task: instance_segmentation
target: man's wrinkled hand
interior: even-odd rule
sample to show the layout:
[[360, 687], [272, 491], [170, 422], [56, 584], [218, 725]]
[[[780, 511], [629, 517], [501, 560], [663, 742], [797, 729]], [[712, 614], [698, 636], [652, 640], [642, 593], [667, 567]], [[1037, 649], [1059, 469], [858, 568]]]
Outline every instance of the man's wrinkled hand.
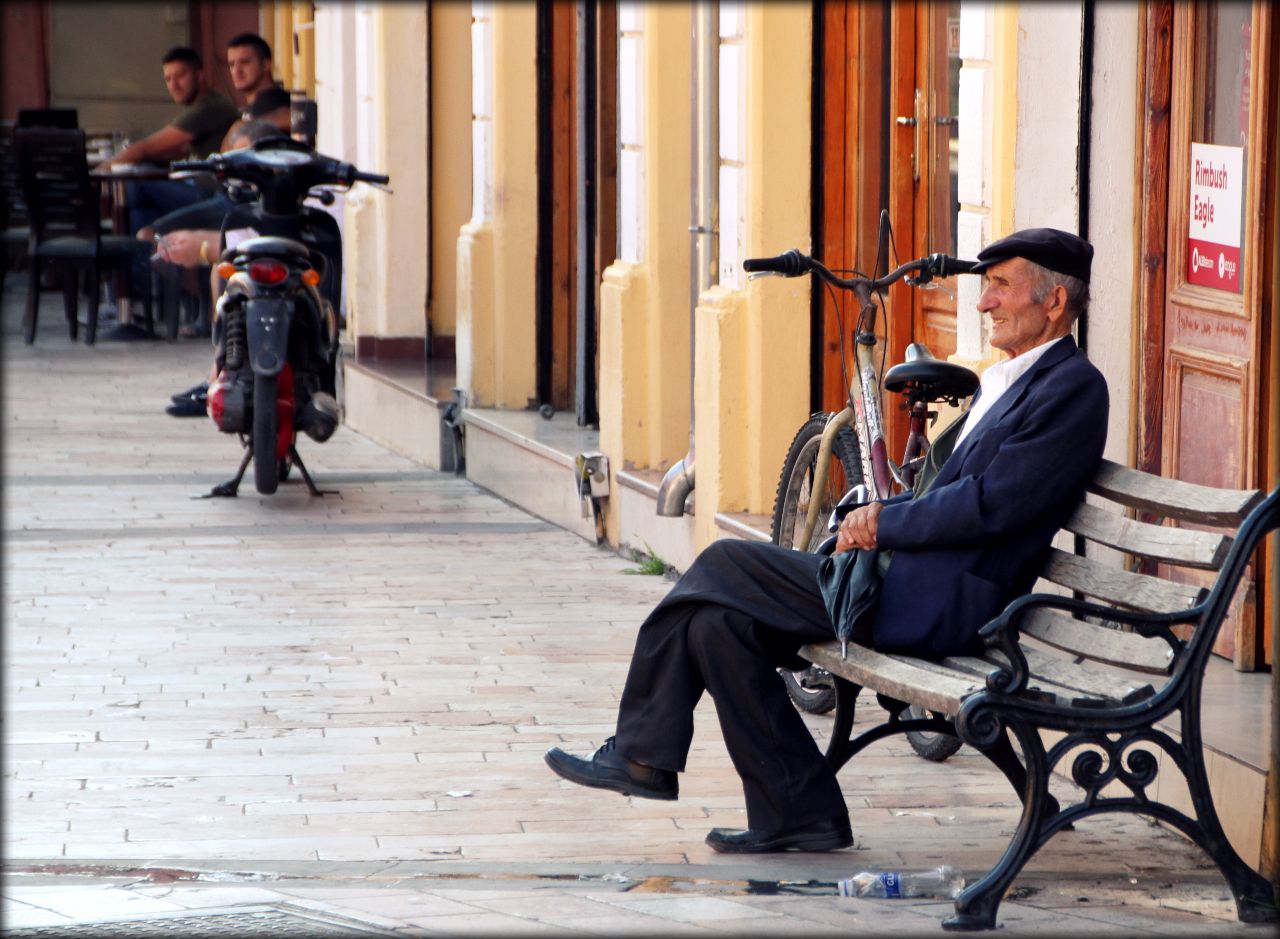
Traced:
[[837, 554], [854, 548], [863, 549], [875, 549], [877, 545], [878, 517], [883, 507], [881, 502], [873, 502], [850, 511], [844, 518], [838, 530], [836, 546], [834, 550]]

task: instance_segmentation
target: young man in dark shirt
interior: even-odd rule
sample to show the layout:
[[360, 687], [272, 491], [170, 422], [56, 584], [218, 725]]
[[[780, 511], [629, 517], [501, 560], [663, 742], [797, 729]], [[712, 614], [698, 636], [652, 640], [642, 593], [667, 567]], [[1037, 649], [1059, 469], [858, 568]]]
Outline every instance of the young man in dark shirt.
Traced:
[[[204, 84], [202, 59], [189, 47], [173, 47], [162, 59], [164, 77], [169, 94], [182, 109], [169, 124], [128, 147], [102, 164], [107, 167], [136, 163], [167, 164], [171, 161], [189, 156], [202, 158], [219, 149], [226, 133], [240, 115], [231, 101]], [[129, 183], [127, 194], [131, 229], [134, 233], [163, 214], [208, 198], [211, 193], [188, 180], [140, 180]]]

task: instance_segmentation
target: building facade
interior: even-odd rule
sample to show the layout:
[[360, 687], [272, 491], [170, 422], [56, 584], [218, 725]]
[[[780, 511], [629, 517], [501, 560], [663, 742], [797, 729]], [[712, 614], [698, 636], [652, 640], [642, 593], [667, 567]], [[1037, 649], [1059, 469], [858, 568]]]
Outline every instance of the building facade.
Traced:
[[[1119, 462], [1217, 485], [1266, 488], [1276, 484], [1274, 284], [1275, 90], [1272, 18], [1265, 5], [920, 3], [881, 8], [857, 4], [319, 4], [315, 7], [315, 65], [321, 149], [392, 175], [394, 194], [356, 190], [347, 199], [349, 342], [346, 405], [350, 424], [435, 466], [449, 465], [456, 448], [441, 415], [454, 396], [465, 402], [467, 475], [542, 514], [618, 546], [649, 547], [681, 569], [713, 538], [765, 529], [783, 453], [808, 413], [842, 406], [838, 310], [808, 279], [747, 281], [740, 261], [797, 247], [848, 269], [872, 264], [882, 209], [899, 259], [939, 250], [968, 257], [1012, 229], [1046, 224], [1082, 233], [1096, 245], [1092, 308], [1078, 338], [1107, 377], [1113, 394], [1107, 456]], [[978, 279], [962, 277], [938, 291], [895, 288], [887, 298], [885, 336], [891, 361], [913, 340], [978, 369], [994, 359], [976, 309]], [[1275, 561], [1262, 558], [1243, 603], [1253, 606], [1221, 650], [1245, 669], [1268, 661]], [[585, 520], [572, 456], [600, 452], [609, 474]], [[1224, 278], [1196, 263], [1221, 243], [1237, 259]], [[1230, 218], [1210, 232], [1194, 207], [1214, 196]], [[1206, 168], [1230, 164], [1228, 189], [1204, 186]], [[528, 478], [501, 441], [541, 458]], [[657, 515], [657, 506], [686, 496], [682, 514]], [[891, 441], [904, 432], [890, 412]]]
[[[347, 201], [349, 338], [344, 397], [348, 424], [433, 467], [461, 467], [477, 483], [586, 537], [655, 554], [681, 570], [716, 537], [767, 537], [779, 470], [792, 435], [810, 413], [842, 407], [841, 332], [849, 332], [848, 310], [805, 279], [747, 280], [741, 260], [797, 248], [845, 269], [872, 265], [883, 211], [897, 259], [941, 251], [967, 257], [1016, 228], [1047, 225], [1079, 232], [1096, 245], [1091, 310], [1077, 336], [1113, 391], [1107, 456], [1118, 462], [1214, 485], [1273, 488], [1277, 482], [1276, 203], [1276, 30], [1267, 4], [720, 3], [716, 4], [318, 4], [315, 11], [316, 79], [323, 148], [392, 175], [395, 193], [354, 193]], [[938, 290], [891, 289], [882, 334], [891, 362], [914, 340], [978, 370], [995, 360], [976, 306], [978, 279], [962, 277]], [[1259, 668], [1273, 659], [1277, 567], [1274, 552], [1260, 555], [1218, 651], [1240, 670]], [[886, 407], [891, 444], [903, 439], [902, 419]]]
[[[319, 3], [258, 3], [258, 29], [273, 45], [278, 78], [318, 102], [318, 150], [392, 177], [391, 192], [359, 186], [340, 200], [346, 255], [343, 403], [347, 425], [432, 467], [462, 470], [479, 484], [586, 537], [658, 555], [680, 570], [716, 537], [767, 538], [778, 475], [790, 440], [809, 414], [842, 407], [852, 310], [806, 278], [748, 280], [741, 261], [797, 248], [841, 269], [870, 269], [886, 219], [894, 259], [940, 251], [966, 257], [1018, 227], [1052, 226], [1079, 232], [1095, 245], [1091, 306], [1077, 336], [1113, 393], [1106, 456], [1120, 463], [1210, 485], [1273, 489], [1280, 480], [1277, 194], [1280, 190], [1280, 36], [1269, 4], [1259, 2], [901, 3]], [[930, 291], [897, 285], [886, 295], [880, 333], [890, 363], [913, 341], [978, 370], [995, 360], [977, 304], [978, 278], [961, 277]], [[0, 34], [6, 50], [44, 49], [45, 58], [6, 54], [5, 107], [55, 104], [77, 74], [58, 44], [70, 32], [58, 3], [7, 4]], [[1280, 571], [1274, 540], [1257, 558], [1217, 650], [1242, 673], [1274, 664]], [[1241, 853], [1275, 869], [1276, 797], [1263, 818], [1262, 775], [1247, 782]], [[198, 2], [185, 6], [186, 37], [216, 52], [232, 8]], [[903, 418], [886, 405], [891, 452], [901, 452]]]

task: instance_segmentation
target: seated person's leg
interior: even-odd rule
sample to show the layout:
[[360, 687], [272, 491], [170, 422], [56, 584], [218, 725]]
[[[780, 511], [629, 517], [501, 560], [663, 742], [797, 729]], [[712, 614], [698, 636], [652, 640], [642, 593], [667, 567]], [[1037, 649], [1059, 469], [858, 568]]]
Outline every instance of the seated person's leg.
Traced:
[[164, 180], [133, 180], [126, 184], [130, 229], [135, 235], [144, 227], [150, 225], [161, 216], [209, 198], [211, 193], [187, 180]]
[[710, 545], [641, 627], [620, 708], [616, 738], [586, 761], [554, 748], [546, 760], [558, 774], [580, 784], [656, 798], [673, 798], [676, 790], [674, 771], [682, 770], [692, 738], [692, 712], [705, 689], [715, 698], [727, 745], [743, 779], [751, 828], [745, 840], [740, 833], [712, 833], [716, 850], [763, 851], [802, 847], [808, 850], [827, 850], [851, 843], [843, 800], [833, 774], [793, 706], [775, 669], [780, 666], [800, 667], [794, 651], [802, 644], [832, 637], [833, 632], [817, 586], [816, 571], [823, 558], [763, 544], [726, 540]]
[[158, 218], [150, 226], [155, 234], [165, 235], [178, 230], [186, 229], [199, 230], [219, 230], [226, 215], [234, 204], [221, 193], [214, 197], [177, 209]]

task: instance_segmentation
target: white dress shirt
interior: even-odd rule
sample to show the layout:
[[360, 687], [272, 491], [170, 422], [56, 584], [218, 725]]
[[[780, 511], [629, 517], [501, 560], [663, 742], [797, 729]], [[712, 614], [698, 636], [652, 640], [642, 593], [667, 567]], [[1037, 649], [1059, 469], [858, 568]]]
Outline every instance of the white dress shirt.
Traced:
[[968, 411], [965, 423], [954, 445], [959, 446], [971, 433], [1004, 393], [1021, 377], [1056, 343], [1065, 337], [1058, 338], [1042, 344], [1022, 354], [995, 364], [986, 369], [981, 376], [980, 383], [981, 392], [977, 400]]

